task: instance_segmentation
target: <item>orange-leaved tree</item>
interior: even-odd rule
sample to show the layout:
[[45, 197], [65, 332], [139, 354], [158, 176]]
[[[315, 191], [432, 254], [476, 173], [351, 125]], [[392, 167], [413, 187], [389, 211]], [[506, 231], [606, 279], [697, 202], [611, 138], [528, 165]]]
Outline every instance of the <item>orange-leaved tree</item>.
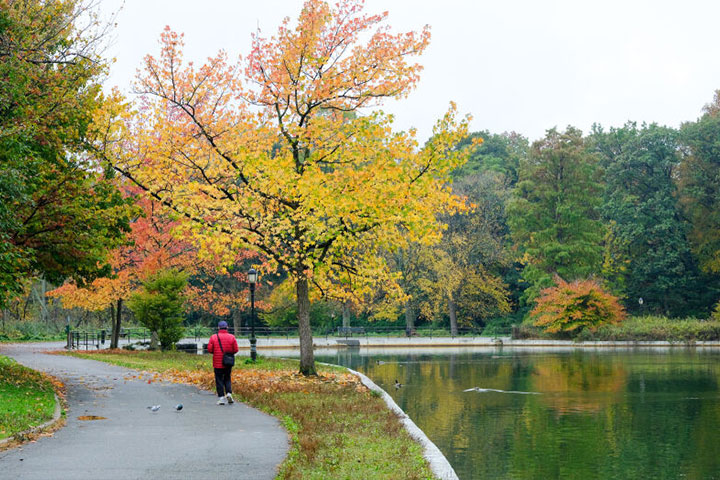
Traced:
[[547, 332], [555, 333], [562, 332], [573, 332], [578, 333], [586, 328], [593, 331], [602, 325], [619, 323], [627, 316], [617, 297], [605, 291], [597, 281], [591, 279], [568, 282], [557, 276], [555, 278], [556, 286], [542, 290], [535, 307], [531, 312], [536, 326], [544, 327]]
[[437, 242], [442, 228], [436, 214], [453, 212], [462, 206], [447, 185], [449, 172], [462, 163], [467, 155], [453, 147], [467, 134], [467, 119], [457, 119], [454, 105], [437, 124], [432, 139], [421, 149], [413, 134], [392, 131], [392, 117], [379, 111], [359, 111], [366, 107], [378, 107], [383, 99], [404, 97], [416, 84], [421, 67], [410, 60], [428, 46], [429, 31], [393, 34], [384, 23], [388, 14], [365, 15], [361, 0], [340, 0], [334, 7], [321, 0], [307, 0], [294, 28], [287, 18], [272, 39], [254, 36], [252, 52], [237, 65], [230, 65], [222, 52], [200, 67], [182, 61], [182, 36], [165, 29], [159, 59], [148, 56], [135, 88], [141, 96], [137, 113], [120, 115], [125, 122], [113, 120], [112, 111], [95, 126], [105, 132], [106, 143], [97, 149], [123, 174], [186, 221], [185, 228], [202, 251], [213, 251], [220, 259], [243, 247], [255, 250], [268, 260], [264, 271], [285, 271], [294, 283], [297, 304], [302, 375], [316, 374], [309, 316], [310, 290], [345, 296], [369, 291], [373, 281], [394, 280], [378, 251], [414, 241]]
[[[169, 217], [155, 200], [141, 195], [138, 187], [124, 186], [125, 193], [135, 198], [142, 214], [131, 223], [126, 244], [109, 252], [108, 261], [112, 268], [112, 275], [98, 278], [82, 287], [71, 281], [48, 293], [48, 296], [62, 299], [63, 307], [97, 311], [111, 309], [112, 321], [111, 348], [117, 348], [122, 321], [123, 302], [141, 289], [143, 282], [162, 270], [175, 269], [189, 275], [199, 274], [201, 280], [208, 279], [205, 285], [186, 286], [186, 294], [192, 307], [222, 315], [228, 314], [228, 306], [240, 308], [245, 296], [242, 292], [225, 293], [223, 297], [224, 303], [220, 305], [216, 300], [218, 293], [213, 287], [214, 277], [220, 273], [221, 266], [210, 259], [199, 259], [197, 250], [193, 245], [174, 234], [173, 230], [178, 226], [178, 222]], [[252, 252], [246, 250], [237, 252], [236, 262], [243, 262]]]
[[108, 262], [112, 268], [111, 276], [98, 278], [82, 287], [71, 281], [48, 293], [48, 296], [62, 299], [64, 308], [79, 308], [91, 311], [112, 310], [112, 323], [111, 348], [117, 348], [122, 316], [122, 303], [137, 289], [146, 278], [164, 268], [181, 268], [192, 263], [189, 243], [179, 241], [170, 234], [175, 223], [157, 209], [159, 204], [144, 196], [139, 196], [139, 188], [126, 186], [124, 189], [127, 196], [136, 198], [140, 216], [131, 223], [126, 244], [116, 248], [108, 253]]

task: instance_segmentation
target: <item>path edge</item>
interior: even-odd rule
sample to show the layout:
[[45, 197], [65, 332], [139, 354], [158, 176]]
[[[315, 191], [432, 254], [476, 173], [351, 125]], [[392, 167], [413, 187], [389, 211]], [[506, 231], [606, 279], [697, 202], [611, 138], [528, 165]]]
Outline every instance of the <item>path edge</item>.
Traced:
[[16, 433], [7, 438], [0, 440], [0, 449], [13, 441], [17, 441], [19, 438], [26, 437], [33, 434], [41, 432], [56, 425], [56, 424], [61, 418], [62, 411], [61, 402], [56, 392], [54, 393], [55, 409], [51, 419], [39, 425], [21, 432]]
[[401, 422], [412, 438], [422, 446], [424, 451], [423, 455], [430, 465], [432, 472], [441, 480], [459, 480], [458, 476], [449, 462], [442, 452], [397, 404], [388, 393], [376, 384], [365, 375], [349, 368], [345, 367], [351, 373], [358, 377], [366, 387], [380, 395], [391, 410], [398, 415]]

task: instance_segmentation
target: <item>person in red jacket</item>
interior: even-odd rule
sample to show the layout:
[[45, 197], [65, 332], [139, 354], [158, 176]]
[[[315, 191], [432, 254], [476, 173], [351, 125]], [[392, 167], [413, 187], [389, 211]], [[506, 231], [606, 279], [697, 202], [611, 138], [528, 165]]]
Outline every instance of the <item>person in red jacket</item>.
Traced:
[[218, 333], [211, 336], [208, 345], [208, 352], [213, 354], [213, 364], [215, 376], [217, 394], [219, 398], [217, 405], [232, 404], [234, 401], [232, 396], [231, 377], [232, 366], [225, 366], [223, 363], [223, 357], [224, 353], [230, 353], [234, 355], [238, 352], [238, 345], [235, 337], [227, 331], [228, 325], [225, 321], [218, 322]]

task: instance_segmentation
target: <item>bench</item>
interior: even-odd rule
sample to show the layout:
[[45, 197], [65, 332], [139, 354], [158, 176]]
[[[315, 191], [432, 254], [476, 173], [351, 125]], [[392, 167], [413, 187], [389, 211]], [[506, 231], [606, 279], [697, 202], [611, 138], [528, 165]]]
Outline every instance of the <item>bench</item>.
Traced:
[[360, 335], [364, 335], [365, 331], [364, 327], [337, 327], [338, 329], [337, 334], [340, 336], [351, 336], [354, 334]]

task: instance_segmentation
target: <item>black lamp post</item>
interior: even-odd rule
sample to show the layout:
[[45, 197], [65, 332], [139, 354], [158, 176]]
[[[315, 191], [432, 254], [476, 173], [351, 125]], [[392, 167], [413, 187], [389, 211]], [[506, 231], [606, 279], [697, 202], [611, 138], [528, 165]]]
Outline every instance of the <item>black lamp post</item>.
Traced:
[[248, 273], [248, 280], [250, 289], [251, 311], [251, 322], [250, 345], [250, 352], [251, 360], [255, 362], [257, 355], [256, 349], [255, 324], [255, 312], [254, 305], [255, 285], [257, 281], [258, 276], [257, 271], [253, 268], [251, 268]]

